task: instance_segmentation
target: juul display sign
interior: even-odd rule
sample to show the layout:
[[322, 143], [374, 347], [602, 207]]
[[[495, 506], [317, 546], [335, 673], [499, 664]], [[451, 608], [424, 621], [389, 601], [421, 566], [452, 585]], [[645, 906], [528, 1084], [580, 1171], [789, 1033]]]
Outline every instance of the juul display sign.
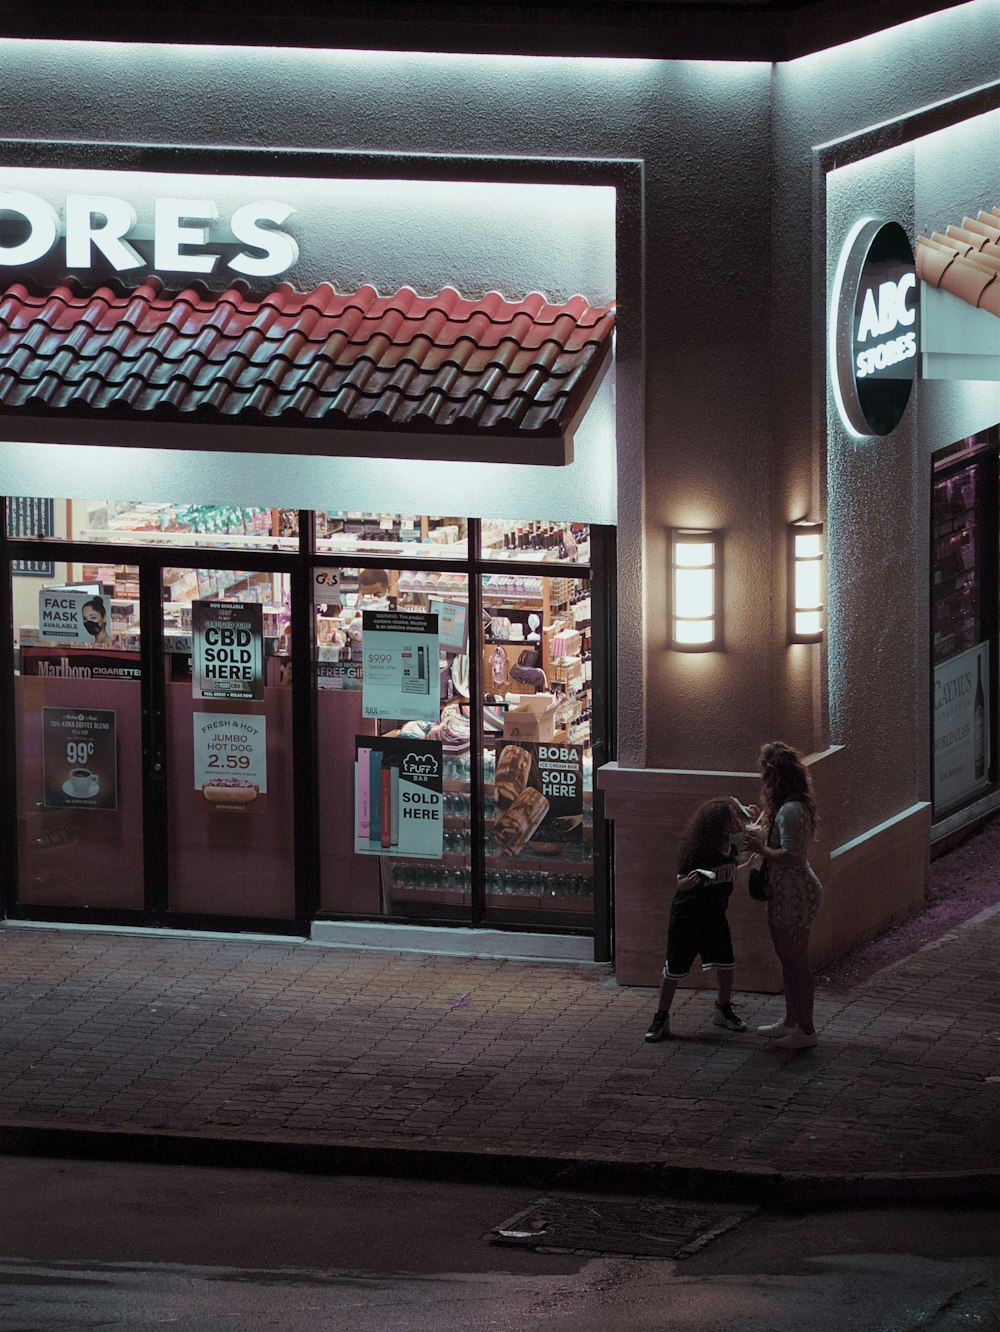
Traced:
[[867, 221], [857, 226], [842, 251], [830, 323], [834, 333], [831, 368], [838, 405], [844, 422], [854, 434], [885, 436], [898, 426], [908, 403], [916, 372], [919, 329], [919, 291], [912, 246], [904, 229], [896, 222]]

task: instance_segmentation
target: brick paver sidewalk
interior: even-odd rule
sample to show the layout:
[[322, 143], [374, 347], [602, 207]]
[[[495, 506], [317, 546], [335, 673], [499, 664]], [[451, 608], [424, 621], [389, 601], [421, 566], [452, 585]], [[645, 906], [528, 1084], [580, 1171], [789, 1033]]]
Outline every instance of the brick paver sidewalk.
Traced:
[[[993, 970], [1000, 910], [992, 910], [845, 995], [819, 994], [816, 1010], [822, 1041], [814, 1051], [780, 1055], [758, 1037], [724, 1032], [710, 1025], [711, 994], [680, 992], [672, 1017], [677, 1039], [653, 1046], [641, 1040], [655, 992], [619, 987], [607, 970], [563, 965], [337, 950], [299, 943], [215, 940], [8, 927], [0, 930], [0, 1125], [179, 1132], [191, 1134], [554, 1157], [749, 1171], [916, 1174], [995, 1170], [1000, 1051]], [[781, 997], [737, 994], [736, 1003], [752, 1024], [781, 1014]]]

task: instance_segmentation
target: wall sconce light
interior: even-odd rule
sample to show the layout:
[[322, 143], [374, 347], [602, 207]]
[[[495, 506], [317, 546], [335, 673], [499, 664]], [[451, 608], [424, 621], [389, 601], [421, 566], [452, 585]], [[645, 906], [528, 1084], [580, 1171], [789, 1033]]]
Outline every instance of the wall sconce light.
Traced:
[[721, 532], [712, 530], [672, 529], [671, 536], [672, 593], [671, 602], [671, 645], [676, 651], [707, 651], [720, 649], [722, 640], [722, 601]]
[[823, 527], [822, 523], [803, 520], [788, 525], [788, 553], [789, 641], [794, 642], [819, 642], [823, 636]]

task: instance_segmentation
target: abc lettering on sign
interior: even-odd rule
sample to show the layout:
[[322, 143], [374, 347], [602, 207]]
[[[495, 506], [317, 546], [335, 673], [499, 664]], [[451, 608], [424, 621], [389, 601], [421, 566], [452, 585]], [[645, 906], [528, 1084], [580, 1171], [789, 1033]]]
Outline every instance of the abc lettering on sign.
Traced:
[[[916, 274], [908, 271], [897, 281], [886, 281], [865, 290], [856, 338], [857, 345], [866, 343], [870, 338], [884, 338], [901, 327], [910, 328], [915, 323], [916, 310], [907, 305], [907, 300], [916, 288]], [[859, 380], [916, 356], [916, 336], [914, 332], [907, 332], [856, 352], [856, 372]]]

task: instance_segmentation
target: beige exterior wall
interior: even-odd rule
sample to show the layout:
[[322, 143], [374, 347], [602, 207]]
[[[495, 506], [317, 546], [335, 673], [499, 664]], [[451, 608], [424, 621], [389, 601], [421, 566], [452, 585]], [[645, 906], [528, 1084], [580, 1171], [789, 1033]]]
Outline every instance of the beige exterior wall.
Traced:
[[[658, 986], [664, 959], [667, 919], [673, 894], [679, 838], [690, 815], [704, 800], [734, 795], [746, 804], [759, 798], [759, 782], [755, 773], [622, 768], [612, 763], [599, 770], [598, 785], [604, 793], [606, 815], [614, 823], [616, 876], [615, 935], [617, 978], [623, 985]], [[843, 783], [848, 775], [843, 750], [837, 747], [807, 757], [821, 819], [809, 859], [824, 886], [823, 905], [812, 932], [810, 953], [814, 967], [822, 967], [856, 944], [873, 938], [887, 923], [907, 918], [920, 910], [925, 896], [929, 858], [930, 806], [920, 802], [851, 842], [840, 841], [850, 803]], [[736, 988], [743, 991], [776, 992], [781, 989], [780, 973], [767, 930], [765, 905], [752, 900], [739, 879], [728, 909], [737, 961]], [[714, 986], [713, 974], [695, 971], [681, 984], [696, 988]]]

